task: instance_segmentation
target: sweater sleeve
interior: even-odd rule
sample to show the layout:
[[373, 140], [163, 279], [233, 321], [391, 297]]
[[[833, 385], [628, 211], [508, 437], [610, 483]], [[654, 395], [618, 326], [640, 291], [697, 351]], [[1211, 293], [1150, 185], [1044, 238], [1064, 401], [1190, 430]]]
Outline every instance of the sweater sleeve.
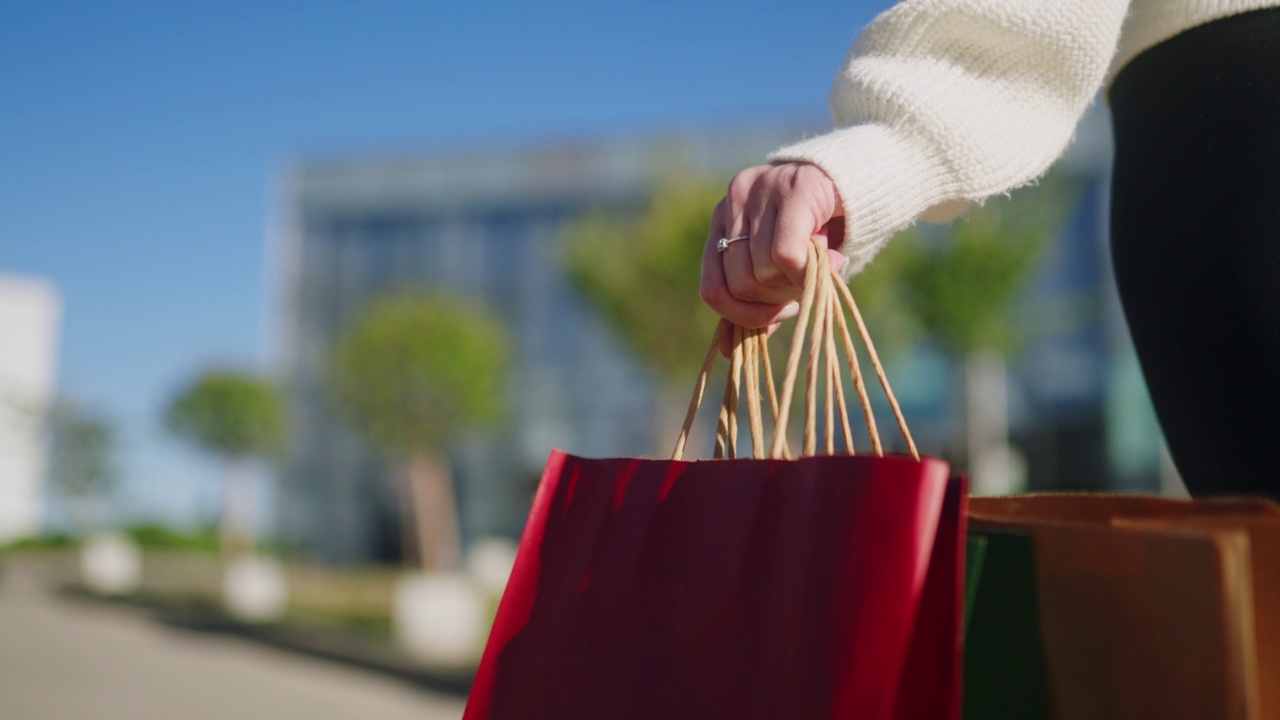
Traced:
[[904, 0], [875, 19], [854, 44], [836, 80], [830, 99], [836, 130], [780, 149], [769, 156], [771, 162], [808, 162], [819, 166], [832, 178], [840, 194], [846, 217], [846, 274], [858, 273], [894, 234], [922, 218], [943, 222], [956, 216], [967, 205], [1027, 183], [1041, 175], [1065, 149], [1081, 116], [1095, 97], [1115, 50], [1129, 0]]

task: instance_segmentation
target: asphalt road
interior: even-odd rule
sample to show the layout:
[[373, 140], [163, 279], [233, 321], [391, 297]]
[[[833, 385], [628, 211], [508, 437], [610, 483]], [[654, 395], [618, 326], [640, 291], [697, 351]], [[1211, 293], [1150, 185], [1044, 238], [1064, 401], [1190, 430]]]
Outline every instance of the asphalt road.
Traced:
[[0, 585], [0, 718], [7, 720], [341, 720], [454, 720], [461, 717], [463, 700], [435, 695], [398, 680], [272, 649], [236, 638], [187, 632], [160, 626], [131, 610], [57, 598], [35, 586], [7, 581]]

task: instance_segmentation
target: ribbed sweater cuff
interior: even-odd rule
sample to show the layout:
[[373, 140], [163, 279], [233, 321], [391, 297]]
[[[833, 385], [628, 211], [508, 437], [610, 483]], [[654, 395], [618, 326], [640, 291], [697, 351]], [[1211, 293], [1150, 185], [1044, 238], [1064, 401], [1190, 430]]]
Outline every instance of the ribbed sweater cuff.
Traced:
[[957, 199], [952, 174], [941, 160], [941, 155], [919, 138], [880, 124], [866, 124], [847, 127], [782, 148], [767, 156], [770, 162], [805, 162], [818, 166], [832, 179], [841, 197], [846, 218], [846, 238], [841, 250], [849, 260], [842, 273], [847, 277], [860, 271], [895, 233], [909, 226], [930, 208]]

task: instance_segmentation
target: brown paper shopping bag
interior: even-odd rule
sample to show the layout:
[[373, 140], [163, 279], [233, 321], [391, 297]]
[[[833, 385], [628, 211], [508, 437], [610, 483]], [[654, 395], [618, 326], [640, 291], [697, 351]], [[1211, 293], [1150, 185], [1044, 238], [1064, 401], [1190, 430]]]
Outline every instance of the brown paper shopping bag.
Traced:
[[1280, 718], [1280, 690], [1273, 679], [1280, 670], [1280, 508], [1266, 501], [1245, 499], [1188, 501], [1132, 496], [1071, 494], [972, 499], [970, 514], [974, 527], [1016, 528], [1031, 533], [1035, 543], [1043, 638], [1052, 717], [1065, 719], [1130, 718]]

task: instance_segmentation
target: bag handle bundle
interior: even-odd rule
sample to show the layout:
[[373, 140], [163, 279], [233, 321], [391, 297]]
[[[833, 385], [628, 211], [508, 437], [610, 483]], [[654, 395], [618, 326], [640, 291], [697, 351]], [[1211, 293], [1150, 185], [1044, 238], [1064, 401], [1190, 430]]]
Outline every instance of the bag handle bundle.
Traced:
[[785, 434], [803, 353], [808, 344], [805, 389], [805, 419], [802, 457], [817, 455], [817, 395], [820, 372], [825, 390], [825, 453], [835, 454], [835, 417], [837, 408], [847, 454], [855, 455], [853, 437], [845, 398], [836, 338], [838, 333], [869, 433], [874, 456], [883, 456], [884, 452], [844, 309], [848, 310], [912, 457], [919, 460], [918, 451], [851, 291], [831, 265], [823, 240], [815, 236], [811, 241], [799, 311], [791, 340], [781, 394], [777, 394], [764, 329], [746, 329], [722, 320], [716, 330], [699, 374], [672, 459], [680, 460], [723, 336], [732, 332], [733, 350], [718, 422], [715, 458], [738, 458], [737, 438], [740, 395], [745, 395], [753, 458], [765, 458], [761, 384], [761, 365], [773, 418], [773, 433], [767, 458], [792, 459]]

